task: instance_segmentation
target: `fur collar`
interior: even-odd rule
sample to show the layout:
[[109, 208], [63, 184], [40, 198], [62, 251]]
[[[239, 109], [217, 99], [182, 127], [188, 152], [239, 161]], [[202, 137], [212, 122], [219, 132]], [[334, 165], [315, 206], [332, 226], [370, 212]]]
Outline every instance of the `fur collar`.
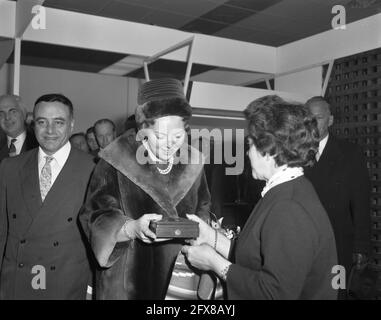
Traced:
[[180, 158], [180, 163], [175, 165], [169, 175], [168, 183], [163, 183], [157, 170], [152, 170], [152, 165], [148, 164], [142, 165], [137, 162], [136, 157], [137, 150], [141, 143], [134, 147], [129, 144], [126, 135], [121, 135], [108, 146], [104, 149], [100, 151], [99, 156], [143, 190], [162, 208], [167, 212], [170, 217], [178, 217], [176, 206], [185, 196], [191, 188], [202, 171], [205, 160], [205, 156], [192, 146], [188, 146], [188, 157], [190, 160], [190, 164], [183, 164], [184, 158]]

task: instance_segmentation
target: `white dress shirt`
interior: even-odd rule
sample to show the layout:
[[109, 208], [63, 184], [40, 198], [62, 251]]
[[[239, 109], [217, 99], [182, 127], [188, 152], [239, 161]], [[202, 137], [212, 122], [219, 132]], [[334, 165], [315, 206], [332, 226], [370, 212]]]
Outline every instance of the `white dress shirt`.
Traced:
[[319, 146], [318, 153], [316, 156], [316, 160], [318, 161], [323, 152], [328, 140], [329, 136], [329, 134], [319, 142]]
[[[50, 156], [54, 158], [51, 163], [51, 170], [52, 174], [51, 181], [51, 186], [53, 185], [55, 181], [66, 162], [69, 156], [71, 150], [71, 146], [70, 142], [67, 142], [64, 146], [60, 148], [57, 152]], [[41, 172], [43, 167], [44, 166], [46, 161], [45, 157], [48, 156], [39, 146], [38, 161], [39, 178], [41, 176]]]
[[8, 148], [10, 147], [12, 139], [16, 139], [16, 141], [14, 143], [14, 144], [16, 151], [16, 155], [19, 155], [21, 152], [21, 150], [26, 139], [26, 131], [23, 132], [15, 138], [14, 138], [7, 136]]

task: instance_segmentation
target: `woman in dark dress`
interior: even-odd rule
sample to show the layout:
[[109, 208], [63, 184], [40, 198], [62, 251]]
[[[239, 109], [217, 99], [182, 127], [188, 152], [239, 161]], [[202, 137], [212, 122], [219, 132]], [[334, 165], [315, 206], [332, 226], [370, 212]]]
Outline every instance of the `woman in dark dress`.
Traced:
[[312, 185], [303, 175], [303, 167], [313, 164], [318, 145], [318, 134], [315, 120], [309, 117], [304, 106], [285, 103], [270, 105], [252, 103], [244, 112], [249, 123], [249, 154], [253, 177], [257, 179], [265, 180], [266, 184], [262, 192], [262, 199], [258, 202], [237, 239], [232, 241], [209, 227], [193, 214], [187, 217], [200, 223], [200, 237], [188, 246], [183, 246], [183, 252], [192, 265], [203, 270], [211, 270], [226, 283], [227, 299], [336, 299], [337, 292], [332, 286], [332, 269], [337, 263], [337, 259], [334, 235], [327, 215]]
[[[97, 271], [96, 299], [163, 299], [169, 295], [179, 298], [198, 298], [192, 290], [185, 291], [189, 295], [181, 296], [178, 284], [183, 284], [186, 279], [179, 279], [171, 274], [182, 247], [182, 242], [168, 239], [156, 239], [156, 235], [149, 228], [150, 222], [166, 218], [184, 217], [187, 212], [205, 220], [209, 218], [210, 197], [203, 169], [202, 157], [199, 151], [186, 144], [187, 129], [192, 110], [185, 98], [181, 83], [173, 79], [158, 79], [146, 83], [140, 88], [136, 113], [136, 120], [139, 130], [138, 135], [143, 141], [132, 145], [127, 134], [122, 135], [99, 153], [100, 160], [96, 167], [90, 183], [87, 199], [80, 216], [81, 222], [100, 267]], [[196, 279], [188, 268], [187, 279]], [[171, 281], [171, 291], [168, 295], [168, 288]]]

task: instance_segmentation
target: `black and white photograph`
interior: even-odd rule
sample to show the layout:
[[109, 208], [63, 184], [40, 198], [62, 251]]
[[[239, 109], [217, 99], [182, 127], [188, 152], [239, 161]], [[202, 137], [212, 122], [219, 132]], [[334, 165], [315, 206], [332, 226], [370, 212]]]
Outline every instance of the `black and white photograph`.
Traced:
[[133, 300], [132, 311], [147, 319], [218, 318], [244, 318], [243, 314], [254, 307], [242, 300], [381, 301], [381, 0], [0, 0], [0, 305], [2, 300], [83, 300], [89, 308], [99, 300]]

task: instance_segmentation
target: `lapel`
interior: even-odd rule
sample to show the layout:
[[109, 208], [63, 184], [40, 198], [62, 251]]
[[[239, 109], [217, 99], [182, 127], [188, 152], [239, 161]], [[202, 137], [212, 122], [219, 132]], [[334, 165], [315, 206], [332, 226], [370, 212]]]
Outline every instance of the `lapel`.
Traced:
[[327, 144], [323, 151], [322, 155], [317, 163], [316, 168], [325, 171], [330, 171], [330, 170], [335, 164], [340, 157], [339, 147], [335, 138], [331, 136], [328, 139]]
[[32, 217], [32, 222], [27, 230], [30, 231], [37, 223], [40, 219], [48, 215], [55, 214], [55, 211], [64, 207], [63, 201], [67, 201], [67, 197], [73, 197], [73, 191], [75, 194], [76, 184], [80, 175], [79, 169], [74, 148], [72, 148], [65, 164], [48, 193], [43, 203], [42, 203], [39, 184], [38, 161], [38, 149], [32, 150], [33, 155], [24, 168], [23, 172], [23, 180], [24, 198], [28, 207], [30, 214]]
[[327, 143], [322, 153], [318, 162], [311, 168], [306, 168], [306, 175], [314, 181], [325, 181], [326, 177], [331, 175], [338, 160], [340, 160], [341, 156], [339, 149], [339, 146], [335, 138], [331, 134], [328, 139]]
[[7, 140], [0, 149], [0, 162], [3, 159], [8, 157], [8, 151]]
[[76, 151], [74, 147], [72, 147], [67, 160], [45, 198], [45, 199], [42, 205], [42, 209], [49, 209], [47, 210], [42, 210], [48, 213], [54, 208], [59, 206], [60, 202], [64, 200], [67, 195], [68, 194], [72, 195], [71, 190], [76, 190], [76, 184], [81, 174], [79, 170], [80, 167], [77, 162]]
[[190, 146], [186, 145], [187, 150], [187, 154], [190, 164], [186, 164], [185, 157], [180, 157], [180, 163], [174, 165], [169, 177], [168, 183], [164, 183], [156, 170], [152, 170], [152, 165], [148, 164], [141, 165], [137, 162], [136, 157], [137, 152], [143, 150], [138, 148], [145, 148], [140, 144], [134, 148], [129, 144], [126, 136], [122, 135], [107, 147], [100, 152], [99, 156], [147, 193], [161, 208], [167, 212], [170, 217], [178, 217], [176, 206], [185, 196], [191, 188], [201, 172], [204, 164], [204, 156], [196, 149]]
[[30, 149], [28, 147], [28, 145], [27, 147], [28, 143], [28, 133], [24, 142], [20, 151], [20, 154], [25, 152]]
[[38, 149], [34, 149], [36, 150], [31, 151], [29, 158], [24, 165], [22, 169], [19, 173], [20, 177], [22, 191], [24, 200], [28, 209], [29, 214], [33, 218], [40, 209], [42, 204], [39, 186], [38, 163]]

